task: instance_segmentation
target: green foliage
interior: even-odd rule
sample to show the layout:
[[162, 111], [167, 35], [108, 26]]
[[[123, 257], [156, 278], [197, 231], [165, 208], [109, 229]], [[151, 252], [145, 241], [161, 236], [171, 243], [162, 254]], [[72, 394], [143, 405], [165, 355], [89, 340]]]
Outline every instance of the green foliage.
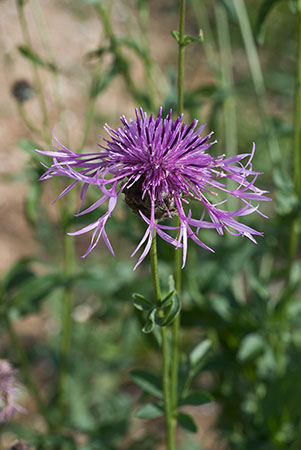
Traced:
[[207, 392], [199, 390], [198, 391], [194, 390], [196, 391], [191, 391], [188, 395], [180, 400], [179, 405], [182, 406], [189, 405], [196, 406], [200, 406], [211, 402], [212, 400], [212, 396]]
[[179, 298], [175, 290], [173, 277], [170, 274], [169, 279], [169, 291], [160, 301], [158, 305], [153, 303], [140, 294], [133, 294], [133, 303], [135, 308], [141, 311], [147, 312], [146, 321], [142, 331], [147, 334], [151, 333], [154, 329], [155, 325], [161, 326], [162, 327], [171, 325], [174, 320], [179, 313], [181, 308]]
[[137, 410], [136, 415], [137, 418], [144, 419], [153, 419], [159, 417], [161, 417], [164, 413], [164, 409], [162, 405], [158, 403], [147, 403]]
[[271, 12], [274, 7], [283, 0], [265, 0], [261, 2], [260, 8], [258, 14], [256, 29], [256, 36], [257, 40], [260, 44], [264, 44], [265, 24], [267, 18]]
[[159, 398], [162, 398], [162, 390], [161, 381], [158, 377], [151, 373], [147, 372], [143, 370], [133, 370], [130, 374], [132, 380], [146, 392], [149, 394]]
[[195, 37], [191, 35], [184, 35], [184, 38], [182, 44], [180, 41], [179, 32], [177, 31], [172, 31], [171, 33], [172, 37], [176, 40], [177, 43], [184, 47], [194, 42], [195, 43], [203, 43], [204, 39], [203, 32], [201, 29], [199, 32], [199, 36], [197, 37]]
[[57, 72], [57, 68], [52, 62], [48, 62], [44, 61], [41, 57], [30, 48], [22, 45], [18, 47], [19, 52], [20, 52], [24, 57], [37, 66], [40, 66], [53, 72]]
[[181, 412], [178, 415], [178, 421], [181, 427], [182, 427], [187, 431], [191, 432], [192, 433], [196, 433], [198, 430], [198, 428], [194, 420], [191, 415]]

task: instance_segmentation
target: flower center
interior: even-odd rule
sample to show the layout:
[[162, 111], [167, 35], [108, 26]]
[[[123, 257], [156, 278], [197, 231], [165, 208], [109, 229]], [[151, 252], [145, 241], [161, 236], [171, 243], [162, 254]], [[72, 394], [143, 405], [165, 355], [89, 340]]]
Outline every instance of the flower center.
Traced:
[[[125, 201], [130, 208], [138, 215], [140, 210], [146, 217], [150, 219], [151, 215], [151, 201], [147, 193], [142, 199], [143, 191], [142, 186], [144, 181], [140, 179], [138, 181], [128, 188], [125, 188], [124, 193], [125, 197]], [[167, 195], [163, 191], [162, 196], [163, 201], [155, 200], [155, 219], [159, 221], [164, 220], [172, 216], [177, 215], [177, 211], [174, 200], [171, 194]]]

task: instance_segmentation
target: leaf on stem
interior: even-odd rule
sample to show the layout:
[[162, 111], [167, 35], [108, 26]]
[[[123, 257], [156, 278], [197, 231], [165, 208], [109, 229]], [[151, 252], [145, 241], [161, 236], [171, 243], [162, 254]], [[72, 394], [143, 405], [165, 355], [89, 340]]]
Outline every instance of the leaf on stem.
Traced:
[[208, 352], [211, 348], [212, 347], [212, 343], [213, 342], [208, 339], [206, 339], [199, 344], [194, 348], [190, 354], [189, 358], [190, 362], [192, 368], [199, 368], [200, 364], [202, 364], [202, 363]]
[[30, 225], [34, 226], [37, 222], [39, 212], [41, 193], [42, 195], [42, 184], [40, 183], [32, 183], [27, 190], [25, 202], [25, 214], [26, 218]]
[[276, 5], [278, 3], [283, 0], [264, 0], [261, 4], [259, 10], [257, 18], [257, 21], [255, 34], [257, 42], [261, 45], [264, 43], [265, 31], [265, 24], [268, 16], [272, 10]]
[[138, 293], [135, 293], [132, 295], [133, 299], [133, 304], [135, 308], [141, 311], [150, 311], [154, 306], [152, 302], [144, 297], [144, 296]]
[[114, 64], [103, 74], [101, 73], [97, 73], [93, 76], [90, 88], [90, 97], [91, 99], [95, 99], [99, 94], [107, 88], [119, 71], [119, 69], [116, 64]]
[[148, 334], [152, 332], [155, 326], [155, 309], [153, 309], [148, 313], [147, 317], [146, 322], [142, 330], [143, 333]]
[[45, 61], [36, 53], [33, 50], [26, 46], [19, 46], [18, 49], [20, 53], [34, 64], [45, 68], [53, 72], [57, 72], [57, 68], [53, 63]]
[[156, 308], [155, 313], [155, 323], [160, 326], [169, 326], [174, 320], [180, 311], [181, 307], [179, 298], [176, 291], [172, 291], [172, 292], [168, 294], [165, 300], [164, 304], [163, 304]]
[[161, 417], [164, 413], [164, 409], [162, 404], [158, 403], [147, 403], [137, 410], [136, 414], [134, 415], [138, 418], [143, 419], [149, 419]]
[[259, 334], [256, 332], [252, 333], [250, 333], [245, 336], [242, 340], [239, 347], [237, 357], [239, 361], [244, 362], [253, 358], [263, 351], [265, 347], [265, 341], [263, 337]]
[[171, 33], [172, 37], [175, 39], [178, 44], [182, 46], [186, 46], [191, 43], [202, 43], [204, 42], [204, 38], [203, 31], [201, 28], [199, 31], [199, 36], [197, 37], [190, 35], [184, 35], [182, 43], [180, 40], [180, 35], [178, 31], [174, 30]]
[[24, 138], [19, 140], [18, 144], [20, 148], [28, 154], [29, 154], [33, 161], [38, 164], [38, 167], [41, 167], [41, 162], [45, 163], [45, 164], [49, 163], [49, 158], [41, 154], [36, 152], [35, 150], [41, 146], [35, 143], [36, 142]]
[[178, 421], [181, 426], [186, 430], [192, 433], [196, 433], [198, 430], [198, 428], [193, 418], [188, 414], [181, 412], [178, 415]]
[[146, 392], [149, 394], [159, 398], [163, 398], [161, 380], [155, 375], [149, 372], [142, 370], [132, 370], [130, 373], [130, 377], [134, 383], [140, 387]]
[[205, 391], [201, 390], [191, 391], [187, 396], [180, 400], [179, 405], [180, 406], [189, 405], [196, 406], [200, 406], [206, 404], [207, 404], [213, 401], [211, 394]]
[[55, 273], [42, 276], [32, 276], [25, 280], [12, 296], [9, 302], [9, 306], [16, 310], [21, 315], [30, 314], [39, 311], [40, 302], [43, 300], [56, 289], [66, 286], [77, 281], [78, 277], [67, 277], [62, 273]]

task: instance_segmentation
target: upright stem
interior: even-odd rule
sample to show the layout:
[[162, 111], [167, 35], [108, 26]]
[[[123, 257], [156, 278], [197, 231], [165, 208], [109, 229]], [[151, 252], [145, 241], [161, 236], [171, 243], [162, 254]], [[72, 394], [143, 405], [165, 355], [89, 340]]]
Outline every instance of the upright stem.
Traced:
[[[163, 378], [162, 376], [163, 386], [164, 407], [165, 415], [166, 437], [167, 450], [175, 450], [175, 444], [172, 420], [172, 410], [170, 384], [170, 372], [169, 374], [170, 367], [169, 354], [167, 330], [165, 326], [160, 327], [162, 342], [163, 368]], [[161, 301], [161, 294], [159, 277], [158, 270], [157, 245], [156, 240], [156, 232], [154, 229], [152, 243], [150, 252], [150, 256], [152, 277], [155, 300], [156, 305], [159, 306]]]
[[[171, 394], [173, 418], [172, 425], [173, 433], [174, 435], [177, 423], [178, 390], [178, 378], [179, 356], [179, 342], [180, 320], [180, 314], [178, 314], [175, 319], [172, 326], [172, 344], [171, 367]], [[186, 0], [181, 0], [180, 3], [179, 26], [178, 69], [178, 116], [182, 115], [184, 106], [184, 92], [183, 88], [184, 74], [184, 54], [185, 46], [184, 42], [185, 20], [185, 16]], [[181, 290], [181, 266], [182, 252], [179, 247], [175, 252], [175, 286], [178, 296], [180, 296]], [[178, 217], [177, 221], [177, 225], [180, 226], [180, 221]]]

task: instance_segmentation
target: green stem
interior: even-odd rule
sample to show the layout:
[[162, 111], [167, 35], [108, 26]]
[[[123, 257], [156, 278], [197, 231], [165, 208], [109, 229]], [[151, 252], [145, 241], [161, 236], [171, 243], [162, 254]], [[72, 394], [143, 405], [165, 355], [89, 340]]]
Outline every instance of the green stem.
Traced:
[[7, 314], [5, 314], [4, 317], [6, 327], [11, 340], [12, 345], [16, 354], [17, 354], [20, 365], [20, 370], [23, 376], [25, 383], [35, 402], [40, 413], [44, 419], [49, 429], [53, 428], [50, 421], [49, 421], [45, 406], [35, 382], [31, 374], [29, 361], [23, 347], [15, 330], [13, 324], [11, 320]]
[[170, 383], [170, 375], [169, 371], [170, 367], [169, 356], [168, 340], [167, 331], [166, 327], [160, 327], [161, 333], [162, 344], [163, 364], [163, 384], [164, 406], [165, 413], [166, 433], [166, 438], [167, 450], [175, 450], [175, 436], [173, 423], [172, 404], [171, 400]]
[[278, 141], [273, 123], [269, 117], [267, 105], [267, 99], [263, 75], [257, 50], [251, 27], [247, 10], [245, 5], [244, 0], [232, 0], [233, 6], [236, 12], [245, 47], [256, 94], [257, 96], [259, 109], [265, 132], [271, 160], [274, 165], [278, 165], [281, 159], [281, 155]]
[[[168, 343], [167, 328], [163, 326], [164, 327], [160, 327], [162, 343], [163, 369], [163, 375], [162, 379], [163, 383], [164, 410], [165, 414], [166, 440], [166, 450], [175, 450], [175, 439], [173, 427], [172, 406], [171, 402], [170, 379], [170, 372], [169, 349]], [[161, 299], [161, 293], [158, 269], [157, 247], [156, 236], [156, 232], [154, 229], [152, 243], [150, 255], [152, 278], [156, 306], [160, 305]]]

